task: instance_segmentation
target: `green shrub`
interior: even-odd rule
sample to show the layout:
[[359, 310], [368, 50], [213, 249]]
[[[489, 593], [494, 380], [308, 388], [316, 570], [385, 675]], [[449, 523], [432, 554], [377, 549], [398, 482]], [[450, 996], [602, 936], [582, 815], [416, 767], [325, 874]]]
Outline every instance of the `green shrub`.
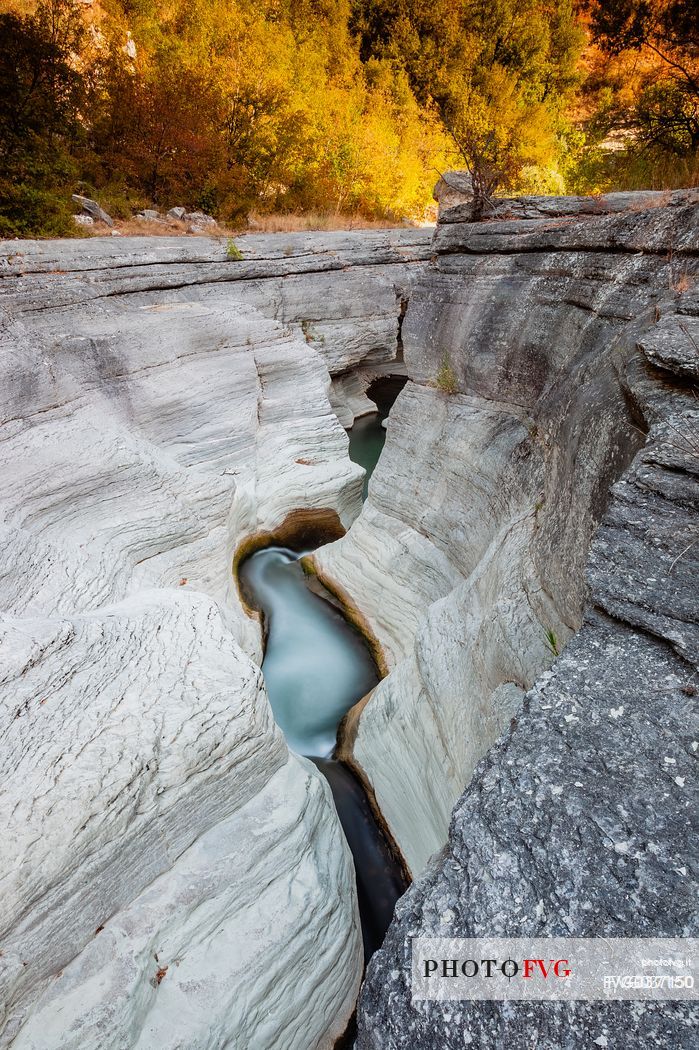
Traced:
[[73, 236], [81, 236], [81, 230], [73, 221], [73, 209], [68, 195], [21, 183], [16, 184], [5, 182], [0, 188], [0, 238], [43, 238]]
[[109, 184], [91, 192], [84, 191], [84, 195], [96, 199], [107, 213], [115, 220], [130, 220], [139, 211], [153, 205], [144, 195], [121, 184], [116, 184]]
[[434, 385], [444, 393], [452, 395], [458, 393], [458, 380], [447, 355], [445, 354], [435, 378]]
[[230, 238], [227, 243], [227, 257], [232, 260], [239, 261], [243, 259], [243, 254], [237, 246], [232, 238]]
[[195, 202], [196, 207], [208, 214], [216, 214], [220, 208], [220, 195], [215, 187], [209, 186], [205, 186], [196, 197]]

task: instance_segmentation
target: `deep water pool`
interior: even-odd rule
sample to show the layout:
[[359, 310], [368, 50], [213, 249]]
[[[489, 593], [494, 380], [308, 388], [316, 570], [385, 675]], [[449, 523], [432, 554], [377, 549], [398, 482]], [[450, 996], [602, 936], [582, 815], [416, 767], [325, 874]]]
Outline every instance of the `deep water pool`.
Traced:
[[364, 468], [367, 473], [364, 481], [363, 498], [366, 499], [369, 481], [385, 443], [386, 431], [383, 425], [386, 416], [382, 413], [376, 412], [358, 418], [348, 431], [349, 441], [349, 452], [350, 458]]
[[[339, 725], [346, 713], [379, 682], [379, 674], [366, 641], [345, 618], [342, 612], [315, 580], [312, 590], [300, 562], [303, 552], [272, 545], [247, 557], [238, 568], [239, 582], [248, 602], [262, 614], [265, 631], [265, 652], [262, 669], [275, 718], [293, 751], [312, 759], [329, 782], [337, 811], [354, 860], [365, 957], [366, 961], [381, 944], [391, 920], [395, 903], [407, 886], [404, 874], [374, 813], [365, 790], [352, 770], [334, 757]], [[364, 491], [384, 444], [383, 416], [377, 413], [359, 419], [349, 433], [351, 458], [368, 470]]]

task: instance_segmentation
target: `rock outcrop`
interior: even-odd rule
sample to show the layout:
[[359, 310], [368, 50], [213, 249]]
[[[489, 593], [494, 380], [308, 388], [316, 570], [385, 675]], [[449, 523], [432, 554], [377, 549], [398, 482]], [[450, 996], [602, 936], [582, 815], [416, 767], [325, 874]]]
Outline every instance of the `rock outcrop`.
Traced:
[[[410, 936], [685, 934], [690, 931], [690, 720], [699, 662], [696, 603], [699, 413], [691, 384], [698, 371], [699, 194], [512, 202], [507, 218], [470, 224], [457, 206], [446, 211], [434, 237], [415, 230], [239, 238], [235, 258], [212, 240], [38, 242], [0, 245], [3, 492], [1, 755], [8, 846], [2, 861], [0, 1046], [29, 1050], [240, 1045], [272, 1050], [330, 1046], [349, 1020], [362, 969], [351, 863], [326, 786], [310, 764], [290, 753], [272, 720], [260, 673], [260, 629], [243, 611], [230, 571], [236, 552], [258, 532], [273, 534], [298, 510], [322, 512], [350, 531], [314, 556], [316, 571], [355, 606], [381, 645], [390, 673], [347, 722], [343, 753], [352, 755], [417, 881], [400, 904], [386, 943], [370, 965], [359, 1008], [358, 1050], [464, 1046], [572, 1046], [686, 1045], [689, 1016], [684, 1004], [661, 1009], [623, 1005], [410, 1005]], [[348, 461], [344, 426], [369, 408], [368, 385], [406, 370], [410, 378], [390, 414], [387, 443], [360, 514], [361, 472]]]
[[[515, 198], [503, 198], [495, 197], [484, 205], [483, 219], [487, 220], [579, 218], [584, 216], [597, 217], [610, 214], [637, 213], [656, 208], [675, 208], [696, 203], [696, 189], [674, 191], [656, 191], [652, 190], [616, 192], [591, 196], [523, 196]], [[469, 196], [470, 177], [467, 172], [448, 172], [435, 187], [434, 197], [439, 201], [439, 224], [461, 224], [472, 220], [473, 202]], [[453, 189], [452, 195], [442, 190], [443, 183], [446, 178]], [[458, 187], [463, 187], [460, 199], [458, 192]]]
[[693, 1047], [697, 1009], [691, 1002], [512, 1003], [410, 1003], [411, 936], [696, 936], [697, 735], [696, 686], [699, 655], [696, 590], [699, 562], [696, 547], [699, 500], [699, 411], [686, 411], [653, 426], [649, 441], [618, 485], [592, 548], [588, 571], [592, 592], [583, 627], [553, 666], [539, 678], [507, 734], [487, 754], [452, 814], [448, 845], [400, 903], [383, 948], [372, 963], [360, 1003], [358, 1050], [431, 1050], [472, 1045], [526, 1050], [534, 1040], [551, 1047], [605, 1046], [615, 1050], [639, 1047]]
[[[693, 403], [681, 382], [671, 383], [641, 348], [667, 330], [684, 332], [677, 359], [691, 357], [699, 208], [682, 193], [675, 205], [599, 217], [437, 226], [437, 261], [414, 286], [402, 333], [409, 382], [390, 415], [387, 442], [361, 515], [347, 536], [314, 555], [320, 574], [350, 593], [384, 648], [392, 673], [379, 685], [355, 728], [354, 757], [374, 788], [380, 808], [415, 875], [445, 840], [451, 811], [480, 758], [510, 722], [526, 692], [581, 622], [585, 599], [584, 564], [592, 535], [606, 505], [610, 486], [632, 459], [657, 415]], [[440, 371], [447, 367], [458, 393], [439, 390]]]
[[[410, 382], [391, 413], [386, 446], [362, 513], [346, 537], [315, 555], [322, 572], [351, 592], [389, 654], [393, 669], [361, 712], [353, 752], [418, 880], [401, 901], [383, 949], [372, 960], [360, 1002], [358, 1050], [476, 1046], [523, 1048], [535, 1041], [553, 1047], [690, 1046], [692, 1033], [689, 1004], [410, 1003], [410, 939], [415, 936], [686, 936], [692, 934], [692, 819], [697, 803], [690, 771], [697, 747], [696, 704], [699, 643], [695, 581], [699, 567], [699, 411], [688, 378], [696, 373], [699, 260], [699, 196], [676, 194], [664, 204], [590, 217], [576, 208], [568, 219], [444, 224], [436, 232], [437, 263], [414, 288], [402, 333]], [[442, 368], [447, 368], [459, 392], [450, 396], [437, 389]]]
[[448, 209], [460, 206], [473, 207], [474, 193], [472, 178], [467, 171], [452, 170], [441, 175], [433, 191], [433, 197], [438, 202], [440, 215]]
[[326, 784], [312, 765], [290, 753], [272, 719], [259, 668], [261, 645], [258, 625], [243, 613], [230, 571], [234, 552], [248, 536], [278, 527], [297, 508], [330, 510], [347, 527], [359, 511], [362, 474], [347, 458], [347, 439], [329, 402], [330, 374], [396, 355], [401, 299], [430, 244], [419, 230], [382, 233], [241, 238], [243, 261], [227, 260], [225, 243], [140, 240], [6, 243], [0, 246], [3, 320], [0, 350], [3, 567], [0, 761], [3, 783], [2, 929], [0, 1045], [25, 1050], [239, 1045], [260, 1048], [332, 1046], [352, 1011], [363, 963], [351, 861]]

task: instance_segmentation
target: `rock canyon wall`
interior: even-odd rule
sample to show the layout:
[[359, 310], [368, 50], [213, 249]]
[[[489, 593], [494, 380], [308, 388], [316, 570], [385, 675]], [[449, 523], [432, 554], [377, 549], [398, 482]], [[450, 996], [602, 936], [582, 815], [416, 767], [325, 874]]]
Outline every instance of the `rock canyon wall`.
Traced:
[[387, 443], [362, 514], [346, 537], [315, 555], [324, 574], [354, 581], [353, 595], [391, 657], [393, 667], [353, 726], [354, 754], [418, 880], [402, 900], [383, 948], [372, 960], [360, 1002], [358, 1049], [482, 1047], [677, 1046], [691, 1046], [693, 1013], [691, 1003], [416, 1003], [411, 1001], [411, 939], [415, 936], [696, 936], [692, 844], [696, 835], [697, 677], [699, 662], [697, 511], [699, 496], [699, 195], [680, 194], [586, 202], [562, 215], [470, 224], [447, 211], [435, 235], [436, 261], [414, 288], [403, 330], [406, 365], [412, 380], [391, 412]]
[[[348, 533], [314, 553], [313, 568], [359, 617], [380, 647], [388, 674], [341, 727], [343, 752], [362, 774], [416, 882], [401, 902], [384, 947], [371, 962], [359, 1007], [358, 1050], [463, 1046], [529, 1046], [534, 1032], [550, 1046], [610, 1045], [615, 1025], [646, 1030], [657, 1045], [682, 1045], [686, 1012], [581, 1008], [412, 1008], [409, 995], [411, 935], [676, 933], [689, 930], [689, 723], [699, 649], [696, 615], [697, 404], [692, 387], [699, 371], [699, 193], [509, 202], [493, 220], [472, 224], [462, 204], [442, 213], [438, 229], [244, 237], [239, 261], [214, 241], [120, 240], [0, 244], [3, 492], [1, 813], [9, 832], [2, 867], [1, 1045], [24, 1050], [107, 1047], [302, 1050], [333, 1045], [352, 1011], [362, 973], [352, 865], [326, 785], [310, 763], [290, 753], [272, 718], [262, 679], [260, 625], [243, 611], [230, 567], [250, 538], [277, 531], [294, 513], [320, 511]], [[345, 426], [370, 407], [365, 391], [376, 376], [405, 373], [410, 377], [390, 413], [386, 445], [361, 507], [362, 472], [348, 460]]]
[[374, 788], [380, 808], [415, 875], [445, 842], [452, 808], [486, 750], [509, 725], [527, 691], [581, 623], [587, 591], [583, 571], [592, 534], [607, 504], [610, 488], [642, 445], [654, 421], [697, 406], [686, 381], [696, 364], [699, 209], [697, 192], [651, 196], [602, 198], [591, 217], [587, 201], [564, 217], [467, 223], [459, 221], [461, 206], [445, 213], [434, 237], [436, 259], [414, 286], [401, 335], [410, 380], [391, 412], [386, 444], [362, 512], [347, 536], [314, 555], [320, 573], [351, 594], [384, 648], [391, 670], [353, 727], [355, 759]]
[[347, 457], [347, 438], [330, 404], [331, 380], [364, 362], [390, 361], [396, 354], [401, 303], [415, 271], [429, 252], [429, 233], [393, 232], [244, 238], [242, 260], [227, 259], [225, 243], [155, 239], [1, 244], [2, 463], [2, 803], [0, 1046], [23, 1048], [188, 1047], [306, 1048], [332, 1045], [353, 1010], [363, 963], [351, 863], [326, 783], [309, 762], [290, 754], [271, 716], [259, 667], [262, 653], [259, 626], [242, 612], [231, 570], [235, 550], [248, 536], [278, 527], [292, 510], [323, 508], [348, 526], [360, 509], [362, 473]]

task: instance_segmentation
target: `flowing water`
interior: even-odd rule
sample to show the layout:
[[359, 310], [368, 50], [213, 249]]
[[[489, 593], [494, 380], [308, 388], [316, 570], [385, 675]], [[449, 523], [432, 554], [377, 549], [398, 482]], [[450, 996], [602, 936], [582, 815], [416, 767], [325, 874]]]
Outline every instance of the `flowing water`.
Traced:
[[373, 659], [361, 636], [352, 628], [334, 605], [309, 589], [299, 559], [301, 554], [282, 547], [269, 547], [250, 556], [241, 566], [240, 577], [246, 592], [251, 594], [264, 617], [267, 636], [262, 668], [271, 705], [276, 719], [292, 749], [308, 757], [329, 758], [334, 751], [339, 723], [350, 707], [372, 689], [379, 680]]
[[[252, 554], [239, 568], [239, 579], [249, 601], [263, 614], [266, 633], [265, 654], [262, 667], [272, 710], [292, 750], [312, 758], [329, 782], [342, 826], [354, 859], [365, 956], [367, 960], [382, 942], [396, 901], [406, 888], [404, 877], [373, 814], [363, 787], [349, 768], [333, 757], [339, 724], [348, 710], [377, 684], [379, 677], [373, 658], [362, 636], [348, 623], [338, 608], [327, 598], [311, 590], [299, 561], [303, 553], [280, 547], [270, 547]], [[367, 469], [367, 480], [378, 459], [386, 436], [379, 413], [358, 420], [350, 431], [350, 457]]]

